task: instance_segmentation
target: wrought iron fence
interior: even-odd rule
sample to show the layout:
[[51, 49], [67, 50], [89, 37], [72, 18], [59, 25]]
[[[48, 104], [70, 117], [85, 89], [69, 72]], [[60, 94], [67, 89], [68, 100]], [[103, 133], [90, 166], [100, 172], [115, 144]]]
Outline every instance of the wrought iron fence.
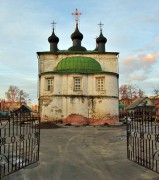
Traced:
[[18, 170], [36, 162], [39, 160], [39, 155], [40, 133], [40, 118], [27, 113], [15, 114], [14, 112], [12, 115], [4, 117], [0, 116], [0, 179], [4, 176], [5, 176]]
[[127, 155], [128, 159], [156, 172], [159, 173], [159, 126], [154, 119], [152, 112], [139, 110], [137, 111], [125, 114], [125, 117], [127, 121]]

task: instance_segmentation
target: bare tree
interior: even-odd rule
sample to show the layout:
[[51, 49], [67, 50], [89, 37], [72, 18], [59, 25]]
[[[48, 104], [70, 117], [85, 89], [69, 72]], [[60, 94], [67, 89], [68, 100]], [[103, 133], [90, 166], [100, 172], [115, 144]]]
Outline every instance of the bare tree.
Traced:
[[140, 97], [140, 98], [145, 96], [145, 92], [139, 88], [138, 91], [138, 97]]
[[120, 99], [124, 99], [127, 98], [133, 100], [139, 97], [143, 97], [144, 95], [144, 91], [143, 91], [135, 85], [131, 84], [124, 84], [126, 85], [121, 85], [119, 89]]
[[153, 91], [153, 95], [155, 96], [159, 96], [159, 89], [158, 88], [154, 88]]
[[22, 102], [26, 103], [28, 98], [29, 98], [29, 96], [24, 90], [20, 90], [17, 86], [10, 85], [12, 86], [9, 86], [9, 88], [7, 92], [5, 93], [6, 95], [7, 100], [13, 102]]
[[119, 89], [120, 99], [123, 99], [128, 98], [127, 87], [127, 85], [121, 85]]

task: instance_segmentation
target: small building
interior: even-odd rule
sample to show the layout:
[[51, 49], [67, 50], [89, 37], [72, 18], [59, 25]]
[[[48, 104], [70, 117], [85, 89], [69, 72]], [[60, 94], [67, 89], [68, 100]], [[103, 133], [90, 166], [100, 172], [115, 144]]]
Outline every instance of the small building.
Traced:
[[23, 102], [15, 102], [11, 101], [1, 100], [0, 103], [0, 111], [7, 111], [5, 112], [13, 111], [18, 108], [25, 103]]
[[154, 103], [150, 98], [146, 97], [141, 97], [143, 98], [138, 98], [131, 104], [127, 107], [126, 108], [127, 111], [129, 112], [133, 112], [137, 110], [144, 110], [148, 111], [146, 110], [155, 111], [155, 107]]
[[16, 110], [13, 111], [13, 113], [21, 115], [30, 115], [37, 114], [37, 112], [32, 109], [28, 106], [26, 105], [22, 105], [21, 107]]
[[119, 104], [119, 111], [120, 113], [125, 111], [125, 104]]
[[132, 105], [132, 102], [136, 99], [124, 98], [119, 100], [119, 104], [124, 104], [125, 106], [125, 108], [129, 106], [131, 103]]
[[[103, 36], [102, 29], [102, 25], [100, 22], [100, 33], [96, 41], [97, 47], [93, 50], [87, 50], [82, 44], [83, 34], [79, 31], [78, 18], [76, 20], [75, 31], [71, 35], [73, 45], [66, 50], [59, 50], [58, 47], [59, 38], [55, 34], [54, 25], [52, 35], [48, 39], [50, 46], [50, 50], [43, 52], [37, 52], [38, 57], [39, 77], [39, 110], [42, 121], [48, 120], [49, 121], [54, 121], [61, 120], [66, 123], [79, 124], [88, 123], [103, 124], [109, 122], [110, 123], [114, 123], [118, 121], [119, 111], [119, 106], [118, 79], [119, 75], [118, 68], [118, 60], [119, 52], [107, 52], [105, 46], [107, 39]], [[77, 8], [75, 15], [78, 15]]]

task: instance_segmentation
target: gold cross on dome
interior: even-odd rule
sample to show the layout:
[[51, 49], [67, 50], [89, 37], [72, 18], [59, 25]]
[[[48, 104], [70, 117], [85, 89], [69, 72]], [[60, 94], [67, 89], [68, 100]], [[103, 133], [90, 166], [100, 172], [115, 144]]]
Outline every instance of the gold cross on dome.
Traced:
[[99, 24], [98, 24], [100, 28], [100, 32], [102, 32], [102, 26], [105, 25], [100, 22]]
[[77, 7], [74, 13], [71, 14], [75, 16], [75, 19], [77, 25], [78, 23], [80, 14], [81, 16], [82, 14], [83, 13], [79, 13]]
[[51, 22], [53, 29], [54, 31], [55, 26], [57, 23], [53, 20], [52, 24]]

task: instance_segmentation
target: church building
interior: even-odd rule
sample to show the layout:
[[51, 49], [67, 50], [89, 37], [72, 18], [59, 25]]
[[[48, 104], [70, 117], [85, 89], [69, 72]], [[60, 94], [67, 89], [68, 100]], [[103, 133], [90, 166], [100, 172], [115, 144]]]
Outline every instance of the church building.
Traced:
[[55, 34], [53, 22], [53, 31], [48, 40], [50, 44], [50, 50], [45, 52], [37, 52], [38, 58], [39, 87], [39, 109], [42, 121], [57, 121], [59, 120], [66, 124], [114, 124], [118, 122], [119, 110], [119, 105], [118, 80], [119, 76], [118, 67], [118, 52], [107, 52], [105, 46], [107, 39], [103, 36], [102, 29], [102, 25], [100, 22], [100, 31], [99, 36], [96, 40], [97, 47], [93, 50], [87, 50], [82, 44], [83, 35], [79, 29], [79, 20], [78, 18], [80, 14], [76, 8], [75, 14], [76, 18], [75, 31], [71, 34], [72, 46], [67, 49], [69, 50], [59, 50], [58, 47], [59, 38]]

